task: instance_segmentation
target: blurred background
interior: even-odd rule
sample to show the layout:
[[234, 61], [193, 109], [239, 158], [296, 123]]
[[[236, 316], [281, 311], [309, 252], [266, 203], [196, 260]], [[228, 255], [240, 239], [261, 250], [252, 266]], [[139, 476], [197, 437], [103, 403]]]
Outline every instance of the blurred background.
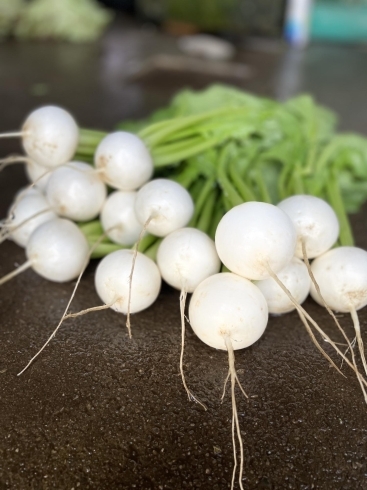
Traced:
[[[200, 88], [219, 81], [281, 99], [287, 98], [301, 91], [314, 91], [316, 96], [342, 113], [345, 105], [349, 108], [351, 93], [339, 98], [337, 85], [330, 93], [330, 80], [335, 86], [335, 75], [339, 76], [340, 88], [346, 81], [341, 65], [347, 66], [350, 73], [361, 76], [367, 39], [367, 0], [79, 0], [0, 0], [0, 95], [14, 102], [9, 119], [16, 128], [25, 115], [19, 111], [19, 98], [24, 96], [23, 107], [31, 109], [38, 103], [29, 97], [40, 98], [40, 102], [65, 103], [64, 96], [69, 83], [74, 87], [67, 99], [74, 98], [71, 108], [84, 124], [112, 127], [123, 118], [141, 116], [167, 102], [168, 98], [183, 87]], [[88, 103], [91, 96], [101, 99], [98, 110]], [[348, 123], [357, 128], [359, 116], [358, 111]], [[363, 79], [353, 76], [354, 83], [363, 85]], [[72, 95], [79, 90], [78, 98]]]
[[367, 0], [172, 0], [0, 0], [0, 35], [3, 40], [10, 36], [20, 39], [54, 39], [84, 42], [97, 39], [112, 20], [115, 14], [121, 12], [127, 13], [141, 22], [152, 23], [164, 31], [177, 35], [186, 35], [201, 32], [207, 32], [228, 38], [237, 39], [246, 36], [261, 36], [269, 38], [285, 38], [290, 44], [305, 45], [310, 40], [324, 40], [342, 42], [364, 42], [367, 38]]

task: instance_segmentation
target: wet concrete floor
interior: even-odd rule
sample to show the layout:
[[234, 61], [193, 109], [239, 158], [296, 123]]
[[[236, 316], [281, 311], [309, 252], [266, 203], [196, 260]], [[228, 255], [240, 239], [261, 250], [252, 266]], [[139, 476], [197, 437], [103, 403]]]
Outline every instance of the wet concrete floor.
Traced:
[[[220, 490], [229, 488], [232, 468], [231, 407], [229, 393], [220, 404], [221, 391], [227, 371], [226, 353], [210, 349], [188, 331], [185, 364], [188, 382], [197, 395], [208, 405], [208, 413], [188, 401], [177, 372], [180, 344], [178, 292], [164, 286], [158, 301], [148, 310], [133, 316], [133, 340], [128, 340], [123, 318], [112, 311], [104, 311], [66, 322], [56, 338], [34, 365], [21, 377], [15, 376], [49, 335], [63, 311], [74, 284], [49, 283], [29, 270], [0, 289], [0, 336], [2, 348], [0, 362], [0, 489], [142, 489], [187, 489]], [[249, 402], [237, 395], [245, 457], [244, 489], [353, 490], [367, 488], [367, 412], [356, 379], [345, 369], [345, 379], [329, 366], [315, 349], [296, 314], [270, 318], [266, 333], [253, 347], [235, 354], [239, 375], [250, 397]], [[157, 51], [174, 53], [176, 49], [172, 39], [124, 23], [117, 25], [99, 44], [92, 46], [11, 43], [0, 45], [0, 131], [16, 129], [29, 111], [36, 106], [52, 102], [70, 108], [82, 126], [110, 129], [122, 118], [143, 116], [166, 102], [174, 91], [185, 86], [199, 87], [209, 83], [207, 78], [194, 75], [170, 78], [167, 74], [133, 83], [125, 77], [133, 63]], [[253, 76], [238, 84], [259, 94], [285, 97], [306, 90], [340, 113], [342, 128], [367, 133], [367, 49], [315, 46], [305, 53], [245, 51], [238, 58], [252, 66]], [[13, 195], [26, 181], [22, 167], [14, 166], [0, 174], [0, 215], [4, 216]], [[93, 285], [94, 263], [86, 272], [72, 307], [73, 311], [100, 304]], [[0, 245], [0, 277], [24, 261], [24, 252], [12, 242]], [[358, 245], [367, 248], [366, 209], [352, 219]], [[336, 339], [332, 324], [321, 308], [308, 299], [306, 307]], [[1, 141], [0, 155], [20, 150], [17, 142]], [[363, 310], [360, 315], [363, 335], [367, 333], [367, 314]], [[348, 334], [352, 335], [350, 318], [344, 316], [340, 319]]]

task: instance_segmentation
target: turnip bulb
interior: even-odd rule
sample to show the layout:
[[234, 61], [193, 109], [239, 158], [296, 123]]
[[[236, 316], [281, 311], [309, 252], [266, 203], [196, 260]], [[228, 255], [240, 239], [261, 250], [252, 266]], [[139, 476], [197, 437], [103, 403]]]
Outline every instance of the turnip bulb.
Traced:
[[150, 180], [153, 174], [153, 162], [150, 153], [142, 140], [134, 134], [122, 131], [118, 131], [107, 135], [99, 144], [96, 150], [94, 158], [95, 166], [99, 170], [102, 179], [113, 188], [125, 191], [134, 191]]
[[59, 215], [75, 221], [88, 221], [93, 219], [99, 214], [106, 199], [107, 190], [99, 175], [91, 165], [83, 162], [73, 161], [54, 170], [51, 174], [46, 187], [46, 196], [49, 203], [53, 210]]
[[232, 272], [252, 280], [259, 280], [269, 277], [269, 267], [275, 274], [285, 267], [291, 260], [294, 254], [296, 243], [296, 231], [290, 219], [282, 210], [270, 204], [259, 202], [248, 202], [234, 207], [224, 215], [217, 227], [215, 238], [216, 247], [219, 257], [225, 266]]
[[[278, 277], [283, 283], [298, 303], [301, 304], [305, 301], [310, 291], [311, 280], [306, 266], [303, 261], [295, 257], [294, 257], [290, 263], [285, 266], [282, 270], [278, 272]], [[296, 308], [294, 304], [274, 280], [274, 279], [270, 277], [254, 283], [261, 290], [267, 302], [270, 314], [283, 314], [295, 310]]]
[[174, 231], [187, 225], [193, 215], [194, 209], [194, 204], [190, 195], [186, 189], [179, 184], [171, 180], [165, 179], [156, 179], [147, 183], [138, 191], [135, 204], [135, 211], [137, 218], [141, 224], [145, 225], [146, 230], [150, 233], [157, 236], [163, 237]]
[[[130, 279], [131, 269], [134, 253], [132, 250], [119, 250], [108, 255], [102, 259], [97, 268], [95, 276], [95, 286], [98, 294], [103, 302], [111, 304], [111, 308], [116, 311], [122, 313], [127, 314], [128, 311]], [[149, 307], [157, 299], [161, 285], [161, 277], [158, 268], [154, 262], [144, 255], [138, 252], [134, 270], [134, 278], [132, 282], [131, 313], [135, 313], [143, 310]]]
[[302, 240], [304, 240], [307, 257], [311, 259], [319, 256], [331, 248], [337, 241], [340, 229], [338, 219], [334, 210], [327, 202], [317, 197], [309, 195], [294, 195], [280, 202], [277, 206], [287, 214], [296, 228], [297, 236], [296, 256], [300, 258], [304, 257], [302, 246]]
[[29, 189], [24, 191], [21, 195], [17, 197], [14, 203], [9, 210], [9, 215], [3, 226], [2, 232], [6, 232], [9, 237], [20, 246], [25, 247], [27, 244], [32, 233], [43, 223], [56, 218], [56, 214], [54, 213], [46, 199], [43, 195], [32, 190]]
[[23, 146], [27, 155], [41, 165], [51, 168], [61, 165], [71, 160], [76, 150], [79, 139], [79, 129], [73, 117], [66, 111], [60, 107], [52, 106], [45, 106], [31, 112], [23, 124], [21, 132]]
[[131, 246], [137, 241], [144, 226], [137, 220], [135, 213], [135, 202], [137, 193], [133, 191], [115, 191], [108, 196], [103, 206], [100, 217], [102, 226], [110, 240], [121, 245]]
[[265, 298], [259, 289], [248, 280], [233, 273], [219, 273], [211, 276], [201, 282], [194, 292], [190, 301], [189, 312], [190, 323], [197, 336], [208, 345], [217, 349], [227, 350], [225, 340], [226, 336], [231, 340], [234, 350], [246, 348], [256, 342], [264, 332], [268, 321], [268, 307]]

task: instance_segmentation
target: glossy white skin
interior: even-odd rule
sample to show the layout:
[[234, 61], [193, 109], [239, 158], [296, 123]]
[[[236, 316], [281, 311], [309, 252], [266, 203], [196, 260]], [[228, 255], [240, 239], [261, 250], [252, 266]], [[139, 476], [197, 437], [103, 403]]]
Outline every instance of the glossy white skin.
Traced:
[[35, 187], [25, 187], [18, 190], [15, 195], [14, 202], [14, 203], [20, 199], [26, 196], [35, 195], [44, 197], [44, 196], [40, 189], [34, 186]]
[[30, 181], [31, 182], [35, 183], [35, 187], [39, 189], [41, 192], [45, 192], [48, 181], [51, 175], [51, 171], [43, 166], [36, 163], [35, 161], [31, 160], [25, 165], [26, 173]]
[[182, 228], [171, 233], [165, 237], [158, 248], [157, 257], [157, 263], [163, 279], [170, 285], [175, 288], [180, 290], [184, 290], [189, 293], [193, 292], [198, 285], [205, 279], [210, 276], [219, 272], [221, 265], [219, 258], [216, 252], [214, 241], [207, 235], [201, 231], [194, 228]]
[[[97, 268], [95, 276], [95, 286], [98, 294], [102, 301], [107, 304], [117, 301], [110, 307], [115, 311], [126, 314], [128, 309], [129, 283], [134, 252], [131, 250], [119, 250], [108, 255], [102, 259]], [[161, 277], [157, 265], [149, 258], [138, 252], [135, 265], [132, 282], [131, 297], [131, 307], [130, 312], [135, 313], [144, 310], [154, 303], [159, 294], [161, 285]]]
[[26, 248], [26, 252], [27, 258], [32, 262], [32, 267], [38, 274], [47, 279], [56, 282], [65, 282], [76, 278], [80, 273], [85, 265], [89, 252], [89, 247], [85, 237], [76, 224], [69, 220], [60, 218], [56, 218], [45, 223], [39, 226], [31, 235]]
[[300, 258], [303, 257], [301, 240], [304, 239], [308, 258], [314, 258], [324, 253], [332, 247], [337, 240], [339, 235], [339, 221], [332, 207], [325, 201], [317, 197], [308, 195], [295, 195], [280, 202], [277, 206], [285, 212], [289, 216], [295, 227], [297, 232], [297, 243], [295, 255]]
[[131, 133], [120, 131], [109, 134], [101, 141], [96, 150], [95, 155], [95, 165], [97, 169], [102, 169], [101, 178], [113, 188], [126, 191], [134, 191], [150, 180], [153, 174], [153, 161], [150, 154], [143, 141], [137, 136]]
[[[311, 268], [317, 282], [320, 288], [321, 293], [325, 301], [332, 310], [343, 312], [348, 312], [354, 307], [356, 311], [367, 305], [367, 252], [357, 247], [338, 247], [327, 252], [313, 261]], [[323, 306], [323, 304], [317, 293], [313, 284], [311, 286], [311, 295], [314, 300]]]
[[134, 244], [138, 239], [143, 227], [137, 219], [135, 213], [134, 209], [136, 197], [136, 192], [115, 191], [108, 196], [102, 209], [100, 217], [103, 229], [106, 231], [119, 224], [119, 227], [115, 229], [111, 229], [107, 234], [110, 239], [116, 243], [129, 246]]
[[22, 138], [23, 147], [28, 156], [39, 164], [49, 168], [53, 168], [70, 161], [76, 150], [79, 139], [79, 129], [73, 117], [66, 111], [60, 107], [52, 106], [45, 106], [35, 110], [28, 116], [23, 125], [22, 130], [24, 134]]
[[191, 326], [198, 337], [206, 344], [217, 349], [226, 350], [224, 337], [229, 336], [234, 350], [245, 348], [253, 344], [262, 336], [268, 321], [268, 309], [266, 301], [259, 289], [247, 279], [231, 273], [220, 273], [209, 277], [199, 284], [192, 295], [189, 307], [189, 318]]
[[[303, 261], [295, 257], [295, 258], [280, 271], [277, 274], [278, 277], [290, 292], [299, 304], [303, 303], [307, 297], [310, 291], [311, 281], [307, 268]], [[255, 283], [263, 294], [268, 304], [269, 313], [276, 314], [281, 314], [293, 311], [295, 307], [288, 297], [272, 277], [268, 278]]]
[[269, 277], [267, 263], [275, 274], [285, 267], [293, 258], [296, 244], [296, 231], [290, 219], [282, 210], [270, 204], [259, 202], [247, 202], [231, 209], [220, 221], [216, 231], [215, 242], [218, 255], [225, 266], [231, 271], [250, 280], [259, 280]]
[[21, 247], [25, 247], [27, 244], [30, 236], [37, 227], [49, 220], [57, 217], [55, 213], [50, 210], [30, 219], [31, 217], [44, 210], [51, 209], [46, 199], [38, 192], [31, 192], [30, 188], [29, 191], [23, 191], [23, 193], [14, 205], [10, 208], [9, 213], [14, 217], [9, 223], [9, 230], [29, 219], [29, 220], [10, 233], [10, 238]]
[[187, 225], [193, 215], [194, 209], [194, 204], [190, 195], [186, 189], [176, 182], [166, 179], [156, 179], [147, 183], [138, 191], [135, 206], [135, 212], [138, 220], [144, 225], [149, 218], [153, 217], [150, 221], [146, 229], [150, 233], [157, 236], [163, 237], [174, 231]]
[[68, 218], [75, 221], [87, 221], [95, 218], [99, 214], [106, 199], [107, 191], [105, 184], [92, 166], [83, 162], [70, 162], [65, 166], [61, 166], [52, 172], [46, 188], [46, 196], [50, 205], [58, 215]]

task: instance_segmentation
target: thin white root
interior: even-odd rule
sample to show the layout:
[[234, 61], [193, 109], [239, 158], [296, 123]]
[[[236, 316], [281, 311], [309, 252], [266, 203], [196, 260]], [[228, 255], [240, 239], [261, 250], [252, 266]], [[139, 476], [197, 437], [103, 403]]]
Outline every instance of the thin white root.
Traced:
[[245, 397], [247, 399], [249, 399], [249, 397], [243, 388], [240, 381], [239, 380], [237, 373], [238, 372], [235, 372], [236, 380], [239, 387], [242, 393]]
[[112, 307], [117, 300], [116, 300], [104, 305], [93, 307], [88, 308], [80, 311], [76, 313], [71, 313], [65, 316], [64, 320], [68, 319], [69, 318], [75, 318], [89, 313], [92, 312], [103, 310], [110, 308]]
[[[319, 296], [324, 306], [329, 314], [333, 319], [336, 325], [346, 341], [349, 349], [353, 349], [349, 339], [346, 334], [344, 330], [341, 326], [337, 318], [334, 313], [328, 305], [325, 300], [321, 292], [320, 288], [312, 271], [307, 254], [305, 242], [303, 238], [301, 241], [302, 247], [303, 259], [307, 268], [310, 277], [312, 282], [313, 283], [317, 293]], [[337, 345], [337, 343], [334, 344]]]
[[[237, 438], [239, 443], [240, 449], [240, 463], [239, 480], [240, 489], [243, 490], [242, 480], [243, 476], [244, 456], [243, 447], [243, 443], [239, 425], [238, 415], [236, 403], [235, 392], [235, 386], [238, 381], [236, 373], [234, 352], [231, 340], [227, 335], [224, 339], [228, 354], [228, 358], [231, 381], [232, 414], [236, 426]], [[232, 429], [232, 436], [234, 452], [234, 471], [236, 470], [237, 466], [236, 449], [235, 444], [234, 429]], [[234, 486], [234, 473], [233, 473], [231, 486], [231, 490], [233, 490]]]
[[131, 270], [129, 277], [128, 304], [126, 326], [128, 330], [129, 338], [132, 338], [131, 329], [131, 324], [130, 320], [131, 312], [130, 314], [131, 308], [132, 281], [138, 250], [141, 241], [151, 220], [155, 217], [152, 215], [146, 221], [141, 231], [138, 239], [134, 247], [134, 251]]
[[30, 260], [28, 260], [16, 269], [14, 270], [10, 273], [4, 276], [0, 279], [0, 286], [2, 285], [24, 271], [30, 267], [31, 267], [32, 263]]
[[223, 390], [221, 398], [221, 402], [223, 402], [225, 395], [226, 391], [226, 387], [231, 373], [229, 368], [224, 384], [223, 389]]
[[345, 377], [345, 376], [336, 365], [334, 362], [324, 350], [319, 343], [316, 338], [306, 319], [304, 315], [301, 310], [300, 312], [298, 309], [298, 313], [312, 341], [316, 347], [320, 352], [329, 362], [339, 373], [340, 374]]
[[[67, 313], [74, 298], [78, 287], [80, 283], [83, 274], [89, 262], [91, 256], [93, 252], [96, 248], [106, 236], [109, 231], [108, 229], [94, 244], [90, 249], [89, 253], [86, 258], [82, 269], [78, 277], [70, 298], [65, 309], [63, 314], [57, 326], [43, 346], [40, 349], [31, 359], [28, 363], [17, 375], [18, 376], [25, 372], [28, 368], [33, 362], [42, 352], [56, 335], [64, 320], [68, 317], [72, 317], [81, 315], [88, 312], [93, 310], [93, 307], [86, 310], [82, 310], [79, 314], [71, 314], [68, 316]], [[98, 309], [104, 309], [110, 307], [106, 305], [101, 306], [103, 307], [95, 307]], [[115, 300], [112, 304], [116, 301]]]
[[181, 324], [181, 342], [180, 365], [180, 371], [183, 384], [188, 396], [189, 401], [193, 401], [199, 404], [207, 411], [206, 405], [202, 402], [191, 392], [186, 383], [183, 367], [184, 344], [185, 342], [185, 309], [187, 294], [186, 290], [182, 290], [180, 296], [180, 302]]
[[[335, 350], [355, 373], [364, 386], [367, 386], [367, 381], [363, 378], [361, 374], [357, 368], [341, 351], [337, 346], [329, 337], [319, 326], [307, 312], [295, 299], [290, 292], [278, 277], [272, 270], [268, 264], [267, 269], [270, 275], [287, 295], [296, 308], [298, 312], [302, 313], [305, 317], [324, 338], [332, 345]], [[327, 353], [322, 354], [328, 359]], [[336, 367], [334, 362], [332, 366]], [[341, 371], [337, 368], [336, 368], [339, 372]], [[344, 377], [346, 376], [342, 373], [341, 373]]]
[[0, 133], [0, 138], [4, 138], [21, 137], [23, 136], [28, 133], [21, 131], [19, 133], [19, 131], [17, 132], [12, 132], [4, 133]]
[[364, 347], [363, 341], [361, 335], [359, 318], [355, 308], [351, 308], [350, 313], [353, 321], [354, 327], [356, 333], [356, 337], [361, 357], [365, 372], [367, 375], [367, 365], [365, 356]]
[[31, 159], [30, 158], [23, 155], [9, 155], [8, 157], [1, 159], [0, 160], [0, 172], [6, 167], [12, 164], [17, 163], [27, 163], [31, 161]]
[[[308, 270], [309, 275], [320, 298], [324, 306], [329, 314], [333, 319], [339, 330], [342, 334], [347, 343], [347, 349], [344, 353], [342, 360], [340, 369], [342, 368], [344, 360], [347, 356], [348, 350], [350, 350], [352, 357], [353, 366], [355, 367], [355, 373], [357, 377], [359, 383], [361, 387], [365, 402], [367, 403], [367, 394], [365, 389], [361, 380], [361, 375], [358, 370], [352, 344], [340, 324], [335, 314], [327, 304], [321, 292], [320, 288], [312, 271], [307, 254], [305, 241], [302, 239], [301, 243], [302, 247], [303, 258], [305, 263]], [[336, 346], [341, 344], [335, 343]], [[328, 342], [328, 339], [323, 339]], [[364, 365], [364, 366], [366, 370], [366, 366]]]
[[0, 233], [0, 244], [4, 242], [9, 236], [10, 234], [19, 229], [24, 225], [34, 218], [35, 218], [47, 212], [51, 211], [51, 208], [46, 208], [46, 209], [39, 211], [38, 212], [19, 223], [15, 226], [11, 226], [11, 221], [12, 223], [13, 217], [9, 215], [9, 218], [2, 222], [0, 228], [1, 228]]
[[233, 452], [234, 464], [232, 473], [231, 486], [231, 490], [233, 490], [234, 486], [235, 479], [237, 467], [237, 456], [236, 451], [235, 432], [235, 419], [234, 412], [232, 409], [232, 438]]

